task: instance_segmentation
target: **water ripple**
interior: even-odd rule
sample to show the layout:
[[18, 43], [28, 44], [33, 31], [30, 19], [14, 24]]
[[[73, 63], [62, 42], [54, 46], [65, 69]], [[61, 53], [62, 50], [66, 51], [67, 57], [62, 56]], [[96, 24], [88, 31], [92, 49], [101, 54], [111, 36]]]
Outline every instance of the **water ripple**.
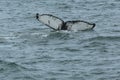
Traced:
[[[119, 21], [120, 17], [119, 4], [120, 0], [108, 0], [110, 1], [104, 0], [63, 0], [59, 1], [55, 0], [49, 1], [51, 0], [0, 0], [0, 57], [0, 79], [3, 80], [120, 80], [120, 70], [119, 66], [120, 58], [120, 30], [119, 25], [120, 25]], [[35, 13], [46, 14], [52, 14], [57, 16], [61, 18], [65, 21], [70, 20], [83, 20], [96, 23], [96, 27], [91, 31], [76, 31], [78, 32], [70, 31], [53, 31], [46, 26], [38, 22], [35, 17]]]

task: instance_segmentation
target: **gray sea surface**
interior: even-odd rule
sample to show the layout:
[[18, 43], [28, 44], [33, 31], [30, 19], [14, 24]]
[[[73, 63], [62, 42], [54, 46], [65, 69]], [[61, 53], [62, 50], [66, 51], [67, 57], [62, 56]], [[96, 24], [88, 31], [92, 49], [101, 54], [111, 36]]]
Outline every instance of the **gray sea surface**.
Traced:
[[[0, 80], [120, 80], [120, 0], [0, 0]], [[70, 20], [84, 20], [90, 22], [96, 23], [96, 27], [92, 30], [86, 31], [54, 31], [49, 28], [36, 20], [35, 15], [36, 13], [45, 14], [51, 14], [61, 18], [65, 21]]]

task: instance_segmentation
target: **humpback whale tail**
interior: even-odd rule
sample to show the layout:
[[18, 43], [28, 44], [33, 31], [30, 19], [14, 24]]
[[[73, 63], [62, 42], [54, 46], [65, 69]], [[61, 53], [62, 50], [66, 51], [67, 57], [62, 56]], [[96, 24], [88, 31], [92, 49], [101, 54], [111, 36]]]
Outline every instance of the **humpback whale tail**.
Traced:
[[48, 14], [41, 14], [41, 16], [38, 12], [36, 15], [36, 19], [42, 23], [48, 26], [48, 27], [53, 29], [54, 30], [86, 30], [93, 29], [95, 27], [95, 23], [91, 23], [84, 21], [79, 20], [73, 21], [67, 21], [65, 22], [61, 19], [55, 16]]

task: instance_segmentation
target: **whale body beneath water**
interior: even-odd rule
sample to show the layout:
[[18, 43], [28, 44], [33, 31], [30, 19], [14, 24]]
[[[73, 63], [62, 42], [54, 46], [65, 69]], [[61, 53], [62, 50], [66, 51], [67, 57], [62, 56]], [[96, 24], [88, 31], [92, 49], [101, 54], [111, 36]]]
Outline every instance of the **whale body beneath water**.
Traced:
[[89, 30], [94, 28], [95, 27], [95, 23], [91, 23], [86, 21], [79, 20], [69, 21], [64, 22], [63, 20], [57, 17], [50, 14], [41, 14], [41, 16], [38, 12], [36, 15], [36, 19], [42, 23], [46, 25], [50, 28], [54, 30]]

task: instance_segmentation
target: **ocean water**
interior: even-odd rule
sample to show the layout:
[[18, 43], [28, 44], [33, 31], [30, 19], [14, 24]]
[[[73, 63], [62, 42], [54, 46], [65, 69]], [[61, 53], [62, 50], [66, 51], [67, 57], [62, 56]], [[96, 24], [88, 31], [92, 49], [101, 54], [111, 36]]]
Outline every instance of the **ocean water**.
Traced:
[[[120, 0], [0, 0], [0, 80], [120, 80]], [[46, 14], [52, 14], [61, 18], [65, 21], [70, 20], [83, 20], [96, 23], [96, 27], [92, 30], [88, 31], [61, 31], [57, 32], [52, 30], [46, 26], [38, 22], [35, 18], [35, 13]]]

